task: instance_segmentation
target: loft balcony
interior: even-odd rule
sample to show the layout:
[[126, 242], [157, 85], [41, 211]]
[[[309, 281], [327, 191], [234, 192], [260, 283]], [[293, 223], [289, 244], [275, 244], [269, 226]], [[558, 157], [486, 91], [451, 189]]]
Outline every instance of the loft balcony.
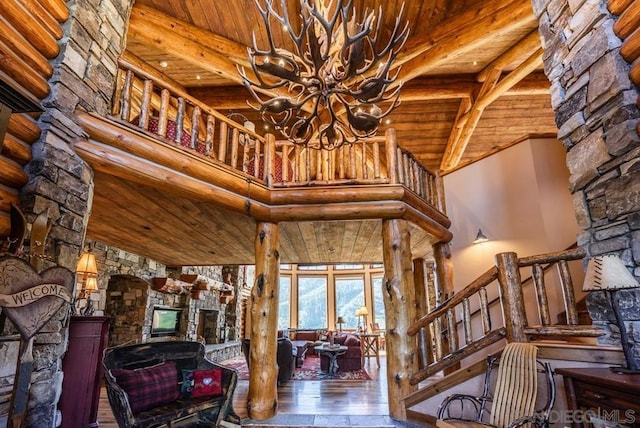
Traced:
[[412, 155], [398, 147], [393, 129], [384, 135], [331, 151], [317, 150], [277, 140], [271, 135], [261, 136], [188, 95], [185, 90], [130, 59], [121, 59], [111, 114], [104, 116], [79, 112], [77, 116], [88, 137], [76, 143], [75, 149], [91, 166], [95, 173], [93, 209], [87, 233], [90, 237], [171, 265], [191, 264], [252, 264], [255, 258], [253, 244], [257, 222], [278, 222], [281, 236], [279, 254], [282, 262], [308, 263], [373, 262], [382, 260], [381, 237], [381, 219], [403, 219], [410, 222], [412, 256], [421, 258], [430, 253], [433, 243], [450, 241], [449, 221], [444, 212], [444, 199], [440, 178], [419, 165]]

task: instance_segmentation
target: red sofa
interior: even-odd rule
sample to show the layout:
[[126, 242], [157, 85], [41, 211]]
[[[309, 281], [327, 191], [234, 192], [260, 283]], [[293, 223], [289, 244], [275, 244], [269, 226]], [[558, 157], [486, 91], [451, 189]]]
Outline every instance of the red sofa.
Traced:
[[[338, 334], [334, 339], [334, 343], [346, 346], [348, 347], [347, 352], [337, 357], [338, 368], [338, 372], [342, 372], [358, 370], [362, 369], [362, 357], [360, 339], [353, 335], [348, 333], [346, 334]], [[321, 355], [320, 366], [322, 371], [328, 371], [329, 365], [329, 358], [325, 355]]]

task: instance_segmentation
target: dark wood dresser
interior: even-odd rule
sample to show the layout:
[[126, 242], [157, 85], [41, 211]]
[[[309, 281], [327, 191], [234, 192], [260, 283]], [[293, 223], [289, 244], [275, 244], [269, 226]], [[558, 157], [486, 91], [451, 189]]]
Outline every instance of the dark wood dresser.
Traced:
[[615, 421], [625, 426], [640, 427], [640, 374], [622, 374], [613, 372], [610, 368], [557, 368], [554, 373], [563, 376], [567, 401], [570, 410], [576, 413], [566, 415], [574, 427], [591, 426], [587, 423], [581, 423], [586, 410], [592, 411], [602, 419], [607, 420], [607, 426], [615, 426]]
[[62, 414], [62, 423], [61, 428], [77, 428], [98, 427], [97, 415], [100, 393], [100, 387], [102, 376], [102, 353], [107, 343], [110, 318], [102, 316], [72, 316], [69, 327], [69, 342], [68, 349], [63, 358], [62, 365], [64, 376], [59, 407]]

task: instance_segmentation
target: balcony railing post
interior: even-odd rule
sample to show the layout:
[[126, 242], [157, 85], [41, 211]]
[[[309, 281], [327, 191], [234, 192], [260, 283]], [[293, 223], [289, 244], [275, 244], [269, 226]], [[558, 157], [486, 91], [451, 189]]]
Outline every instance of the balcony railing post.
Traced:
[[527, 342], [528, 338], [524, 332], [527, 327], [527, 323], [522, 286], [517, 254], [512, 252], [505, 252], [496, 255], [496, 266], [498, 270], [498, 277], [503, 303], [504, 320], [506, 329], [506, 337], [508, 342]]
[[275, 152], [276, 148], [275, 143], [275, 136], [272, 134], [266, 134], [266, 140], [264, 158], [264, 179], [267, 186], [270, 187], [272, 186], [275, 180], [274, 174], [276, 161], [275, 156]]
[[397, 162], [396, 147], [397, 149], [396, 136], [395, 129], [388, 129], [385, 134], [386, 140], [385, 144], [387, 160], [387, 164], [389, 179], [391, 184], [398, 184]]
[[[425, 260], [421, 258], [413, 259], [413, 269], [415, 292], [416, 319], [428, 313], [426, 286], [425, 264]], [[418, 364], [420, 369], [427, 367], [430, 362], [429, 360], [430, 352], [430, 343], [429, 326], [421, 328], [417, 335], [418, 353]]]

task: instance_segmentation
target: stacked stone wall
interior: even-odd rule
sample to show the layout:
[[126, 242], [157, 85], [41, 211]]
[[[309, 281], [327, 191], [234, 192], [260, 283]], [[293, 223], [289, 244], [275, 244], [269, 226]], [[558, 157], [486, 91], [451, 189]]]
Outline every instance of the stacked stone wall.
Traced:
[[[578, 237], [578, 244], [585, 249], [589, 257], [611, 253], [619, 255], [636, 277], [640, 276], [640, 139], [636, 130], [640, 116], [637, 105], [638, 91], [629, 78], [629, 66], [620, 55], [621, 40], [614, 34], [613, 25], [616, 19], [608, 10], [606, 1], [582, 0], [563, 1], [555, 0], [533, 0], [533, 6], [540, 23], [539, 30], [544, 50], [544, 67], [551, 84], [552, 102], [559, 130], [558, 137], [567, 149], [567, 165], [571, 174], [569, 186], [573, 196], [577, 222], [582, 231]], [[601, 292], [589, 295], [588, 304], [594, 323], [611, 329], [610, 334], [600, 339], [602, 343], [619, 343], [619, 336], [606, 295]], [[640, 343], [640, 292], [634, 291], [625, 292], [624, 317], [636, 343]], [[635, 355], [640, 361], [640, 349], [636, 346]]]

